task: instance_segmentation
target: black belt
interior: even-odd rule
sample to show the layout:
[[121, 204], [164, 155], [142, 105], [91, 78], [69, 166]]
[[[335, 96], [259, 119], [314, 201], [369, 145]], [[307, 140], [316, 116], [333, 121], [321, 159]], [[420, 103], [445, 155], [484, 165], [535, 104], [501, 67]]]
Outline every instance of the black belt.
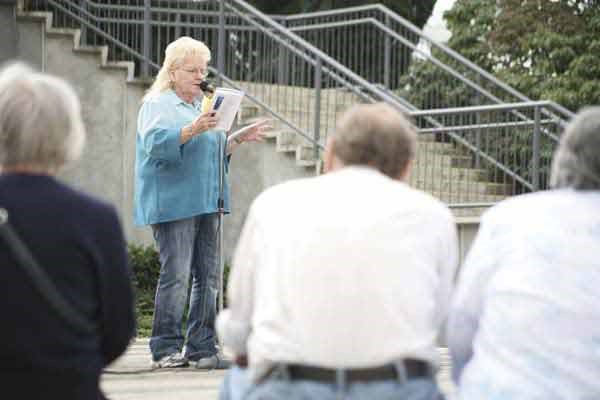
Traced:
[[402, 376], [397, 365], [392, 363], [379, 367], [355, 369], [340, 369], [340, 370], [316, 367], [310, 366], [289, 364], [284, 366], [287, 371], [287, 378], [291, 380], [306, 380], [327, 383], [336, 383], [338, 371], [342, 371], [345, 383], [366, 382], [388, 380], [413, 379], [423, 377], [432, 377], [432, 370], [428, 363], [421, 360], [411, 359], [405, 359], [400, 361], [404, 366], [405, 376]]

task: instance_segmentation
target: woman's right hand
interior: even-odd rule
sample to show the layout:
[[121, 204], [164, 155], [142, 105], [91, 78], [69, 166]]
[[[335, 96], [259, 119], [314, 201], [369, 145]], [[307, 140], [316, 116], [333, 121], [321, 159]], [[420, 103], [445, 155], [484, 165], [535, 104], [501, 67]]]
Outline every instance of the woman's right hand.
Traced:
[[208, 112], [202, 113], [190, 124], [181, 129], [181, 144], [185, 143], [193, 137], [211, 129], [215, 127], [218, 121], [218, 117], [216, 117], [216, 114], [213, 110]]

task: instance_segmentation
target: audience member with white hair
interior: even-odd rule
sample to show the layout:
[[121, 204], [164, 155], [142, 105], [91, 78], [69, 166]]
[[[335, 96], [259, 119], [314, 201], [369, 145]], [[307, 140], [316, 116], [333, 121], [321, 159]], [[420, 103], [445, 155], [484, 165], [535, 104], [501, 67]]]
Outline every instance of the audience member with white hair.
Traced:
[[600, 106], [582, 110], [570, 123], [561, 139], [553, 160], [551, 175], [552, 190], [519, 196], [502, 202], [488, 211], [482, 218], [479, 231], [462, 270], [448, 325], [448, 342], [452, 357], [454, 378], [458, 386], [458, 398], [464, 400], [499, 399], [507, 400], [560, 399], [579, 400], [600, 398], [600, 264]]
[[240, 366], [230, 370], [223, 384], [221, 399], [378, 399], [437, 400], [441, 398], [435, 378], [438, 361], [436, 346], [438, 333], [445, 318], [457, 261], [458, 247], [454, 219], [448, 208], [439, 201], [405, 184], [416, 150], [416, 129], [402, 114], [390, 106], [382, 103], [354, 106], [343, 115], [335, 132], [328, 139], [325, 162], [328, 173], [319, 177], [293, 180], [268, 189], [255, 200], [251, 208], [235, 254], [228, 291], [229, 308], [219, 315], [217, 326], [224, 343], [233, 351]]
[[[65, 164], [78, 158], [82, 150], [85, 135], [78, 98], [72, 88], [61, 79], [37, 72], [22, 64], [12, 64], [0, 70], [0, 207], [4, 217], [8, 214], [8, 223], [2, 220], [0, 243], [0, 264], [4, 286], [0, 293], [0, 301], [3, 317], [0, 332], [0, 379], [2, 392], [23, 399], [95, 399], [100, 397], [99, 380], [102, 369], [124, 352], [134, 332], [133, 297], [125, 242], [117, 215], [113, 207], [63, 184], [55, 176]], [[30, 274], [35, 263], [39, 266], [38, 274]], [[73, 314], [65, 315], [70, 309], [80, 318], [74, 322]], [[23, 244], [29, 251], [19, 250], [17, 243]], [[27, 255], [31, 255], [36, 262], [28, 262]], [[64, 304], [66, 308], [55, 308], [56, 304]]]

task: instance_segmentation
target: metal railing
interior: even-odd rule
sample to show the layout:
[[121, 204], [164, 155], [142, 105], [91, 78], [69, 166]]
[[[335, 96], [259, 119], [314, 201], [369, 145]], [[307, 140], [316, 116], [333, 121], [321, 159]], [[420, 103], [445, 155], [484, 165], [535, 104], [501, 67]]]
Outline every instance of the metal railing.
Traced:
[[387, 92], [361, 77], [243, 1], [234, 0], [193, 2], [176, 0], [26, 0], [25, 10], [53, 10], [55, 23], [59, 26], [82, 29], [81, 40], [84, 45], [109, 45], [109, 59], [135, 62], [135, 76], [149, 77], [155, 74], [162, 62], [166, 45], [183, 34], [203, 41], [212, 49], [218, 68], [211, 68], [219, 80], [245, 91], [249, 99], [277, 118], [285, 128], [291, 129], [313, 143], [317, 153], [325, 140], [326, 132], [332, 130], [339, 110], [357, 102], [385, 101], [404, 111], [405, 107]]
[[[451, 203], [464, 203], [496, 201], [504, 197], [547, 188], [549, 179], [551, 159], [558, 143], [558, 136], [564, 128], [564, 120], [556, 116], [552, 118], [543, 116], [554, 112], [554, 102], [540, 101], [456, 108], [415, 111], [410, 112], [422, 138], [419, 153], [429, 157], [418, 159], [411, 181], [415, 186], [432, 185], [438, 192], [432, 193]], [[445, 162], [455, 168], [453, 173], [459, 174], [459, 169], [468, 168], [461, 173], [471, 175], [460, 184], [461, 179], [450, 179], [447, 184], [434, 184], [435, 180], [444, 179], [444, 172], [436, 173], [436, 169], [454, 170], [451, 168], [442, 168]], [[437, 152], [449, 157], [430, 157]], [[453, 191], [451, 185], [462, 185]], [[426, 146], [430, 146], [432, 151], [425, 151]], [[444, 194], [445, 188], [452, 194]]]
[[[413, 24], [381, 4], [374, 4], [326, 11], [280, 16], [274, 16], [277, 21], [329, 54], [358, 74], [373, 82], [395, 91], [419, 109], [447, 108], [474, 105], [512, 103], [532, 100], [447, 46], [434, 40]], [[558, 106], [564, 114], [573, 115], [567, 110]]]
[[[383, 6], [370, 6], [277, 18], [286, 28], [241, 0], [212, 1], [156, 0], [24, 0], [26, 10], [53, 10], [55, 25], [81, 29], [82, 45], [108, 45], [110, 59], [135, 62], [137, 76], [149, 77], [155, 74], [162, 62], [166, 45], [180, 36], [190, 36], [204, 41], [213, 51], [213, 66], [209, 68], [219, 82], [245, 91], [248, 100], [274, 117], [278, 127], [300, 137], [283, 144], [292, 147], [305, 145], [316, 159], [340, 112], [353, 103], [384, 101], [412, 115], [421, 130], [422, 141], [412, 183], [452, 204], [477, 203], [495, 201], [505, 196], [546, 187], [548, 160], [561, 128], [573, 114], [552, 102], [533, 102], [445, 47], [430, 40], [415, 27]], [[447, 92], [444, 97], [435, 98], [431, 95], [423, 102], [415, 102], [401, 90], [390, 90], [404, 81], [416, 62], [430, 62], [439, 79], [429, 84]], [[427, 39], [468, 73], [463, 75], [448, 64], [427, 55], [417, 44]], [[371, 45], [369, 58], [361, 57], [366, 48], [362, 40]], [[519, 101], [508, 104], [503, 103], [516, 97]], [[440, 109], [419, 111], [424, 106]], [[487, 103], [497, 105], [471, 106]], [[378, 68], [372, 66], [381, 60]]]

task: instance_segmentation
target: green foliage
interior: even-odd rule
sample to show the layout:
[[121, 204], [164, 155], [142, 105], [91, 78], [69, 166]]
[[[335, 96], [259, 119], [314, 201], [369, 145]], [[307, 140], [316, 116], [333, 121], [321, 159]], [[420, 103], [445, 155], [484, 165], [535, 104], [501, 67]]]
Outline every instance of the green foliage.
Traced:
[[[457, 0], [452, 9], [444, 14], [452, 35], [448, 43], [451, 48], [534, 100], [552, 100], [572, 110], [591, 104], [600, 104], [600, 11], [600, 2], [592, 0], [529, 1], [517, 0]], [[410, 70], [403, 79], [403, 89], [400, 93], [419, 108], [433, 108], [477, 104], [482, 100], [475, 97], [475, 92], [429, 61], [413, 62]], [[433, 48], [432, 56], [447, 64], [505, 101], [516, 101], [500, 90], [489, 87], [438, 50]]]
[[160, 270], [160, 263], [158, 253], [153, 246], [144, 246], [128, 244], [128, 253], [129, 261], [133, 274], [133, 282], [135, 295], [138, 336], [145, 337], [150, 336], [154, 303], [154, 293]]
[[152, 246], [143, 246], [132, 244], [128, 244], [128, 251], [129, 261], [134, 274], [134, 283], [136, 288], [143, 291], [154, 290], [160, 270], [160, 263], [157, 250]]

